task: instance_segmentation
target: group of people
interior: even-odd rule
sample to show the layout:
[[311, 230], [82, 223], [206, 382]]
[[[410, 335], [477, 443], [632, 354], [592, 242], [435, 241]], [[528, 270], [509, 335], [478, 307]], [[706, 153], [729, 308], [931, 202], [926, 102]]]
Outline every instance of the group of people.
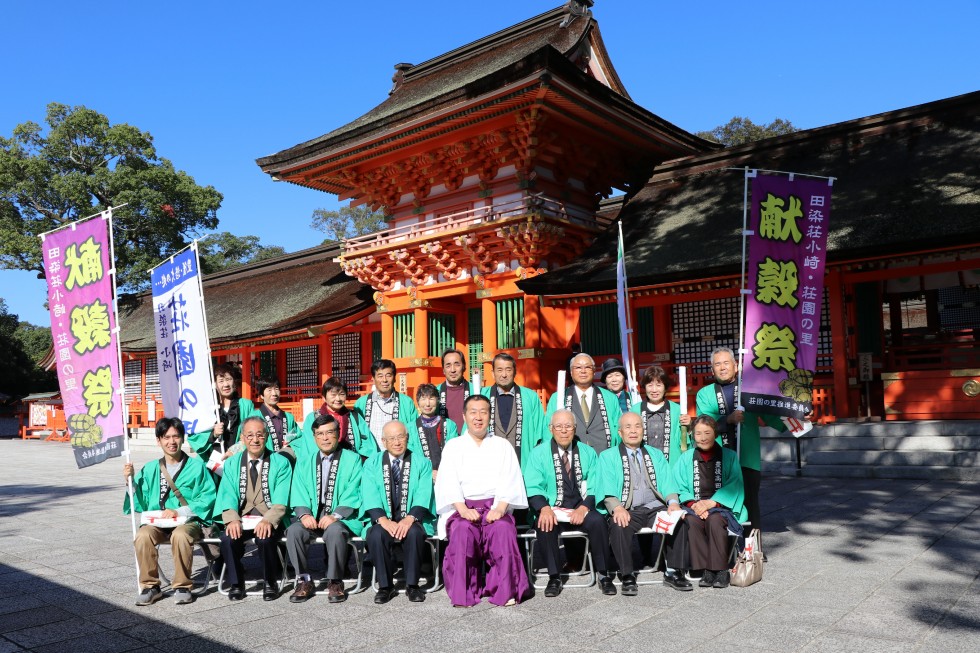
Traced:
[[[537, 391], [515, 384], [516, 360], [500, 352], [492, 360], [493, 385], [480, 388], [465, 380], [465, 355], [451, 348], [442, 355], [444, 384], [420, 384], [413, 400], [394, 389], [397, 370], [392, 360], [376, 360], [371, 367], [374, 389], [347, 409], [345, 384], [332, 377], [322, 385], [323, 404], [300, 424], [279, 406], [280, 388], [276, 379], [258, 380], [259, 405], [238, 396], [238, 370], [229, 364], [214, 368], [220, 415], [212, 430], [187, 436], [191, 456], [184, 451], [184, 426], [177, 418], [162, 418], [155, 426], [163, 456], [135, 472], [126, 464], [123, 475], [133, 481], [133, 507], [127, 495], [124, 511], [153, 512], [164, 526], [145, 521], [135, 539], [141, 587], [137, 605], [147, 605], [161, 598], [156, 545], [170, 541], [176, 568], [172, 585], [176, 603], [191, 603], [192, 546], [213, 528], [220, 531], [219, 565], [224, 563], [231, 601], [246, 597], [242, 558], [246, 541], [253, 538], [261, 560], [265, 601], [280, 597], [280, 542], [296, 575], [290, 602], [304, 602], [317, 592], [308, 564], [308, 547], [322, 541], [326, 560], [327, 601], [344, 602], [349, 542], [362, 536], [378, 583], [375, 603], [385, 604], [396, 595], [394, 577], [399, 559], [409, 601], [422, 602], [426, 595], [420, 586], [428, 537], [446, 540], [442, 569], [447, 593], [454, 606], [473, 606], [485, 598], [495, 605], [511, 605], [530, 597], [530, 586], [518, 543], [518, 525], [532, 526], [549, 576], [544, 596], [557, 597], [563, 589], [559, 534], [573, 529], [586, 535], [601, 593], [615, 595], [617, 573], [625, 596], [638, 594], [633, 538], [660, 518], [677, 524], [663, 542], [664, 584], [688, 592], [695, 577], [702, 587], [725, 588], [729, 583], [729, 534], [739, 535], [746, 519], [759, 528], [759, 417], [738, 407], [737, 364], [730, 349], [717, 349], [711, 357], [716, 381], [697, 392], [698, 417], [681, 414], [678, 404], [665, 398], [674, 381], [659, 365], [647, 368], [639, 382], [639, 402], [625, 388], [626, 369], [616, 360], [603, 364], [600, 384], [595, 382], [596, 364], [590, 355], [580, 352], [568, 362], [572, 385], [552, 395], [544, 410]], [[740, 457], [733, 449], [741, 423]]]

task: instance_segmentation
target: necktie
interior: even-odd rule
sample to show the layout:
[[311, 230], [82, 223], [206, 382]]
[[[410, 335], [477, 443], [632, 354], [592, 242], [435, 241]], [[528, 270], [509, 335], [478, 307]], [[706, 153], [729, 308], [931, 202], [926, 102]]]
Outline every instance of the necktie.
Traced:
[[639, 450], [634, 450], [631, 454], [631, 470], [633, 477], [632, 485], [636, 488], [640, 488], [641, 478], [641, 468], [639, 462]]
[[587, 424], [590, 420], [590, 412], [587, 400], [587, 394], [583, 393], [581, 397], [581, 408], [584, 420]]
[[401, 495], [401, 483], [402, 479], [399, 459], [394, 459], [391, 464], [392, 498], [392, 504], [391, 509], [393, 520], [398, 521], [401, 517], [400, 513]]
[[258, 484], [258, 471], [257, 467], [259, 460], [251, 460], [250, 463], [251, 467], [249, 472], [251, 485], [254, 487]]
[[565, 472], [566, 476], [571, 477], [571, 468], [569, 456], [567, 450], [562, 453], [561, 459]]

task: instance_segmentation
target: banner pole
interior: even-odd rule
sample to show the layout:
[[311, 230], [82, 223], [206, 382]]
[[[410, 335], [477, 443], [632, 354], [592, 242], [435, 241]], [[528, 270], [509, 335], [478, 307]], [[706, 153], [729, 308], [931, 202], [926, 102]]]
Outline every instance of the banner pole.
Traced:
[[111, 220], [111, 211], [114, 209], [119, 209], [129, 205], [128, 203], [124, 203], [117, 206], [110, 207], [104, 211], [67, 223], [48, 231], [37, 234], [43, 240], [47, 235], [69, 228], [76, 228], [79, 224], [101, 216], [106, 212], [110, 212], [110, 222]]
[[[107, 214], [110, 254], [112, 261], [110, 275], [112, 291], [113, 311], [115, 322], [115, 334], [119, 379], [119, 386], [116, 391], [121, 402], [122, 416], [123, 455], [127, 464], [132, 462], [129, 441], [128, 416], [128, 406], [125, 399], [124, 369], [122, 360], [121, 341], [121, 326], [119, 320], [116, 260], [114, 248], [113, 217], [113, 207], [109, 207], [102, 215]], [[130, 507], [131, 527], [134, 543], [137, 534], [136, 511], [134, 496], [133, 477], [127, 477], [127, 490]], [[139, 560], [134, 547], [134, 557], [136, 569], [136, 575], [137, 593], [141, 590], [139, 579], [140, 575]]]
[[[749, 198], [748, 194], [749, 188], [749, 179], [757, 176], [758, 170], [750, 170], [746, 165], [744, 169], [743, 208], [742, 248], [741, 262], [739, 324], [738, 367], [736, 388], [740, 389], [742, 381], [742, 367], [744, 360], [745, 336], [745, 316], [746, 304], [745, 300], [748, 228]], [[741, 448], [741, 421], [736, 427], [736, 451], [740, 460]], [[736, 410], [740, 405], [740, 396], [733, 397]]]
[[638, 379], [635, 358], [635, 348], [633, 340], [633, 329], [628, 290], [628, 277], [625, 271], [625, 245], [622, 232], [622, 221], [617, 221], [618, 227], [620, 248], [623, 259], [623, 268], [624, 306], [626, 321], [626, 333], [627, 353], [629, 357], [629, 364], [627, 368], [628, 375], [627, 382], [627, 393], [635, 392], [637, 400], [641, 400], [641, 394], [637, 385]]
[[[204, 298], [203, 283], [203, 272], [200, 265], [200, 261], [198, 244], [198, 240], [194, 239], [188, 247], [192, 249], [194, 253], [196, 266], [198, 273], [197, 277], [198, 279], [199, 293], [206, 337], [208, 355], [207, 357], [211, 382], [212, 394], [217, 398], [217, 392], [214, 377], [214, 366], [210, 341], [206, 311], [206, 303]], [[214, 416], [215, 424], [220, 420], [220, 400], [215, 403]], [[224, 437], [222, 437], [220, 444], [222, 454], [225, 454]], [[248, 361], [250, 369], [250, 361]]]

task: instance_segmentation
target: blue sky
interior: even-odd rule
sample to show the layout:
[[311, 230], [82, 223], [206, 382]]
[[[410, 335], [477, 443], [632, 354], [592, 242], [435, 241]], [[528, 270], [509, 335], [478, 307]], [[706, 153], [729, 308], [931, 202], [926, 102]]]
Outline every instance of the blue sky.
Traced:
[[[455, 0], [261, 3], [157, 2], [55, 2], [8, 3], [4, 10], [5, 33], [0, 48], [5, 67], [0, 115], [0, 135], [9, 136], [16, 124], [29, 120], [42, 123], [47, 102], [83, 105], [152, 133], [159, 154], [224, 194], [219, 230], [254, 235], [292, 251], [320, 243], [322, 236], [308, 227], [313, 209], [338, 207], [337, 197], [270, 181], [253, 160], [320, 135], [356, 118], [386, 98], [395, 62], [420, 62], [559, 5], [561, 0], [486, 2]], [[596, 0], [593, 11], [615, 66], [635, 102], [689, 131], [708, 130], [739, 114], [764, 123], [780, 116], [801, 128], [815, 127], [980, 90], [980, 2], [969, 0], [930, 3], [902, 1], [797, 3], [761, 1], [739, 4], [715, 1], [680, 3], [649, 0]], [[45, 284], [30, 272], [0, 271], [0, 295], [20, 318], [46, 325]]]

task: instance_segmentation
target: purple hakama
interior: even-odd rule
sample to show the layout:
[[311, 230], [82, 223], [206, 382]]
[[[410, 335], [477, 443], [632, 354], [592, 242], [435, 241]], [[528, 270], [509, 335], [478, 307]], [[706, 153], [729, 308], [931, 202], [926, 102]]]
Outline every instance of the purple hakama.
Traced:
[[[495, 501], [489, 498], [480, 500], [465, 500], [466, 506], [480, 512], [480, 523], [472, 523], [455, 514], [450, 516], [447, 523], [448, 542], [443, 567], [446, 592], [454, 606], [476, 606], [485, 595], [493, 605], [504, 605], [514, 598], [519, 604], [529, 593], [529, 584], [517, 543], [517, 533], [513, 516], [507, 513], [500, 519], [490, 524], [486, 523], [486, 516]], [[486, 564], [485, 579], [480, 578], [484, 560]]]

